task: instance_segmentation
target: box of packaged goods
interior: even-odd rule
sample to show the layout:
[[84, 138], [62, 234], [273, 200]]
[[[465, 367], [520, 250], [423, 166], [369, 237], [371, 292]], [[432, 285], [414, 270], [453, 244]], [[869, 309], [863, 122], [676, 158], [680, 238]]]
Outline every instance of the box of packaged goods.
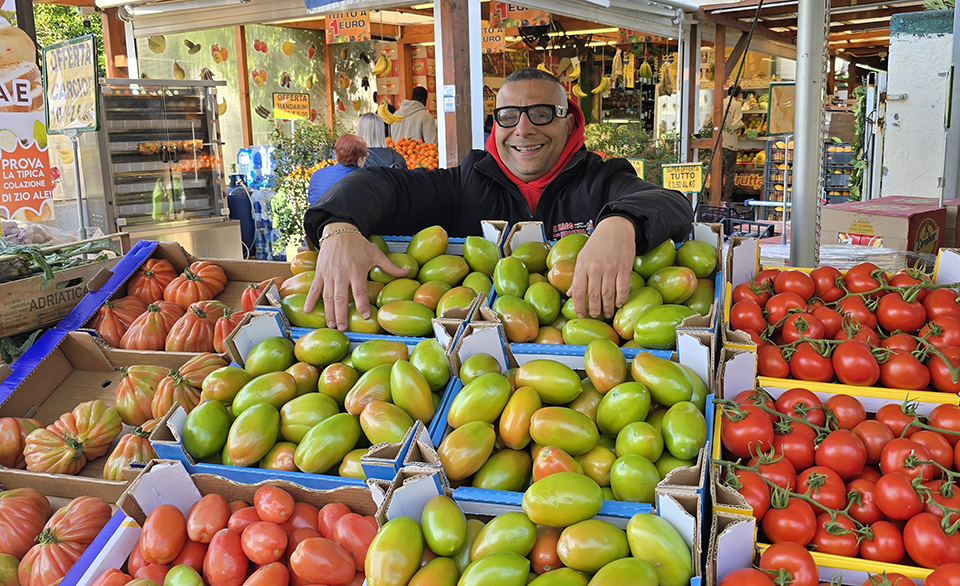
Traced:
[[[944, 246], [948, 248], [953, 248], [957, 246], [956, 236], [960, 215], [958, 215], [958, 208], [960, 208], [960, 199], [945, 199], [942, 204], [946, 211], [946, 229]], [[914, 206], [928, 207], [937, 206], [939, 202], [936, 197], [909, 196], [886, 196], [880, 201], [892, 204]]]
[[159, 457], [182, 461], [191, 473], [213, 473], [242, 482], [255, 482], [267, 478], [282, 478], [318, 489], [347, 484], [362, 485], [366, 476], [360, 459], [369, 449], [394, 445], [394, 459], [409, 440], [418, 421], [432, 431], [438, 406], [458, 384], [449, 371], [444, 348], [434, 339], [410, 339], [406, 343], [393, 339], [375, 339], [357, 343], [336, 329], [323, 328], [309, 331], [293, 343], [275, 312], [254, 313], [228, 338], [233, 364], [209, 373], [199, 387], [208, 400], [192, 409], [180, 404], [153, 430], [150, 440]]
[[[529, 487], [521, 503], [478, 500], [452, 493], [439, 470], [404, 468], [387, 488], [377, 513], [385, 546], [388, 535], [412, 535], [412, 541], [390, 538], [391, 547], [372, 546], [370, 552], [394, 556], [428, 548], [439, 556], [421, 568], [418, 560], [408, 566], [398, 584], [433, 575], [459, 576], [462, 583], [486, 583], [482, 577], [495, 569], [503, 584], [524, 584], [533, 575], [533, 584], [580, 583], [591, 576], [598, 583], [666, 584], [699, 586], [703, 581], [700, 553], [701, 518], [697, 506], [698, 495], [664, 498], [661, 512], [603, 514], [597, 499], [601, 496], [576, 482], [571, 472], [556, 472]], [[558, 500], [568, 503], [565, 507], [552, 506]]]
[[[118, 504], [124, 521], [120, 527], [101, 533], [105, 543], [85, 566], [76, 565], [60, 584], [88, 586], [106, 577], [119, 582], [123, 575], [166, 583], [243, 583], [282, 584], [287, 582], [341, 584], [363, 583], [367, 547], [371, 547], [378, 529], [374, 516], [377, 508], [367, 487], [354, 485], [320, 492], [278, 479], [253, 485], [240, 483], [211, 474], [189, 474], [180, 462], [157, 460], [150, 464], [121, 497]], [[330, 563], [320, 565], [316, 560], [322, 558]]]
[[0, 424], [5, 426], [4, 456], [0, 465], [10, 468], [23, 468], [38, 479], [76, 475], [101, 479], [108, 484], [124, 485], [121, 469], [132, 464], [142, 464], [156, 456], [145, 437], [174, 404], [194, 406], [200, 401], [200, 383], [208, 373], [227, 364], [219, 355], [201, 354], [188, 359], [158, 352], [147, 362], [128, 360], [129, 355], [101, 348], [88, 333], [71, 332], [58, 339], [55, 347], [47, 349], [45, 358], [27, 372], [17, 371], [0, 384]]
[[[32, 225], [26, 229], [15, 228], [21, 235], [7, 233], [7, 223], [4, 219], [4, 245], [0, 247], [0, 338], [26, 332], [55, 324], [70, 314], [86, 294], [94, 295], [102, 290], [124, 251], [123, 244], [130, 244], [124, 233], [78, 242], [47, 244], [33, 243], [42, 238], [35, 233], [46, 227], [39, 225]], [[23, 230], [30, 233], [23, 236]]]
[[806, 547], [819, 570], [820, 582], [837, 578], [839, 583], [862, 585], [874, 574], [899, 575], [919, 584], [940, 565], [960, 563], [960, 550], [951, 549], [955, 539], [951, 525], [960, 511], [953, 488], [957, 472], [953, 451], [960, 433], [956, 397], [945, 393], [912, 394], [908, 399], [893, 399], [854, 386], [813, 387], [800, 381], [791, 389], [768, 387], [752, 377], [754, 353], [727, 349], [720, 368], [720, 392], [725, 398], [717, 405], [713, 444], [712, 483], [715, 528], [710, 553], [715, 579], [722, 580], [732, 569], [748, 567], [754, 556], [754, 544], [762, 551], [782, 549], [785, 541]]
[[901, 250], [933, 254], [944, 245], [947, 229], [947, 215], [945, 209], [932, 205], [926, 207], [889, 203], [886, 197], [867, 201], [855, 201], [825, 206], [821, 220], [822, 242], [880, 246]]

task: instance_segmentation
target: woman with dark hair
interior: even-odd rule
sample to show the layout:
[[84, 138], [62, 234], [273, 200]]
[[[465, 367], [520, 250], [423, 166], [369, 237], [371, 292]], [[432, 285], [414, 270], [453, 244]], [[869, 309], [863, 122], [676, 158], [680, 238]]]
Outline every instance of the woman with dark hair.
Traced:
[[340, 137], [336, 142], [334, 147], [336, 164], [316, 170], [311, 177], [308, 192], [308, 201], [311, 206], [315, 204], [326, 191], [338, 181], [362, 166], [367, 155], [367, 147], [364, 139], [352, 134], [347, 134]]

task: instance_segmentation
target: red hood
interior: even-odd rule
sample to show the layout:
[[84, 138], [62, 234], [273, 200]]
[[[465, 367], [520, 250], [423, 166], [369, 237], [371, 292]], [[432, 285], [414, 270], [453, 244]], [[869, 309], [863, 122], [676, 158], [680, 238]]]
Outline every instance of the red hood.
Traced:
[[531, 210], [535, 209], [537, 200], [544, 187], [566, 166], [585, 141], [584, 130], [584, 117], [582, 112], [576, 104], [568, 99], [569, 115], [573, 117], [574, 127], [557, 162], [546, 175], [529, 183], [524, 182], [515, 176], [503, 163], [498, 152], [495, 135], [495, 128], [486, 141], [485, 148], [494, 158], [503, 172], [520, 189], [529, 204], [531, 199], [528, 195], [528, 190], [536, 190], [536, 196], [531, 205]]

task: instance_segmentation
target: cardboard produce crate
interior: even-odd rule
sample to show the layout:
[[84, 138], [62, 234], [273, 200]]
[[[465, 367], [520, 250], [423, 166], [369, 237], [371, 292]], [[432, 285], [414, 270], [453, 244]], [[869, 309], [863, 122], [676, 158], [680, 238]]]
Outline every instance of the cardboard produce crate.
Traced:
[[[118, 257], [54, 272], [54, 279], [46, 288], [42, 288], [42, 275], [35, 276], [0, 284], [0, 338], [52, 325], [69, 315], [87, 294], [95, 294], [102, 290], [121, 258]], [[129, 246], [128, 234], [122, 233], [80, 242], [112, 240], [123, 253]], [[73, 242], [60, 245], [44, 247], [43, 250], [51, 252], [78, 244]], [[8, 258], [0, 256], [0, 265], [4, 264]]]
[[[946, 211], [945, 240], [944, 246], [948, 248], [953, 248], [957, 246], [957, 229], [960, 224], [960, 215], [958, 215], [958, 208], [960, 208], [960, 199], [945, 199], [942, 204]], [[888, 196], [882, 198], [880, 201], [891, 204], [925, 207], [937, 206], [939, 200], [935, 197], [909, 196]]]
[[190, 507], [206, 494], [216, 493], [225, 496], [228, 501], [239, 500], [252, 503], [255, 492], [262, 485], [267, 484], [282, 488], [291, 494], [297, 502], [303, 502], [319, 508], [329, 503], [344, 503], [354, 512], [363, 515], [374, 515], [377, 509], [368, 489], [362, 486], [343, 487], [327, 491], [317, 491], [279, 480], [271, 480], [255, 485], [239, 483], [222, 477], [208, 474], [189, 474], [180, 462], [156, 460], [149, 464], [120, 497], [118, 502], [119, 510], [85, 555], [63, 579], [60, 586], [89, 586], [108, 568], [121, 568], [139, 540], [142, 525], [149, 513], [162, 504], [173, 504], [186, 515]]
[[[46, 351], [44, 357], [30, 370], [17, 370], [0, 384], [0, 416], [33, 417], [49, 425], [58, 419], [60, 415], [71, 411], [81, 402], [99, 399], [109, 406], [114, 405], [117, 385], [120, 378], [120, 367], [141, 364], [148, 364], [176, 369], [186, 362], [180, 356], [155, 353], [150, 361], [131, 360], [123, 352], [101, 349], [87, 333], [69, 332], [58, 338], [54, 337], [55, 346], [46, 348], [38, 343], [35, 347]], [[87, 463], [78, 475], [122, 487], [126, 483], [102, 480], [103, 468], [108, 454]], [[22, 471], [31, 477], [64, 480], [72, 477], [65, 475]]]
[[822, 242], [827, 243], [859, 244], [884, 247], [901, 250], [934, 254], [944, 245], [947, 231], [947, 214], [945, 209], [934, 206], [925, 207], [888, 203], [881, 198], [867, 201], [854, 201], [824, 206], [821, 221]]

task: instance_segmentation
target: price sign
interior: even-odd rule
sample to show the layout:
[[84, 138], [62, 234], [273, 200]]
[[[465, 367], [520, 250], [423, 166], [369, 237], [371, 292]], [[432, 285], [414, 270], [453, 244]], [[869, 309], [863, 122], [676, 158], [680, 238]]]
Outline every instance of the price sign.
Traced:
[[326, 43], [331, 44], [351, 42], [370, 41], [371, 37], [370, 22], [367, 11], [351, 11], [328, 14], [325, 16], [326, 28]]
[[644, 159], [638, 158], [628, 158], [627, 160], [632, 164], [636, 171], [639, 178], [644, 179], [644, 163], [645, 163]]
[[701, 163], [684, 163], [680, 164], [671, 164], [662, 166], [662, 183], [665, 188], [687, 193], [701, 192], [703, 184], [703, 169]]
[[280, 120], [303, 120], [310, 119], [310, 95], [306, 93], [278, 93], [273, 93], [273, 102], [274, 118]]

